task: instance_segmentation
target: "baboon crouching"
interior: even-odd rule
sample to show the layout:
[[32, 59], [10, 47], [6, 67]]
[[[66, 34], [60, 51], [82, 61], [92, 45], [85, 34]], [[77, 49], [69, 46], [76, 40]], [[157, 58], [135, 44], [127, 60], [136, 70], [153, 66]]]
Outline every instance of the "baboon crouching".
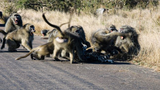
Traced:
[[24, 58], [30, 55], [31, 53], [31, 59], [34, 60], [38, 60], [36, 59], [40, 60], [44, 60], [45, 58], [45, 56], [47, 56], [51, 54], [53, 54], [54, 47], [53, 42], [49, 42], [43, 45], [41, 45], [37, 47], [32, 49], [29, 53], [24, 56], [22, 56], [18, 58], [15, 59], [18, 60], [22, 58]]
[[1, 33], [6, 37], [3, 42], [3, 43], [1, 44], [5, 46], [5, 42], [7, 43], [8, 47], [8, 51], [16, 51], [16, 49], [20, 47], [20, 45], [21, 43], [23, 47], [25, 47], [29, 52], [32, 48], [32, 42], [34, 38], [34, 36], [33, 32], [35, 32], [34, 26], [28, 23], [24, 25], [24, 26], [17, 30], [13, 31], [9, 33], [7, 33], [2, 30], [0, 30]]

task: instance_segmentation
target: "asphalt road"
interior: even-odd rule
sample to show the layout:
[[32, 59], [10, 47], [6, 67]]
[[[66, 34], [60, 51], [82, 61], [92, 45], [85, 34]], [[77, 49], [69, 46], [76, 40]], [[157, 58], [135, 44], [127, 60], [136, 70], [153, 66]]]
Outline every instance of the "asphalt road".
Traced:
[[[0, 50], [0, 90], [160, 90], [160, 73], [158, 72], [154, 72], [153, 70], [146, 68], [134, 65], [127, 62], [116, 62], [112, 64], [108, 63], [84, 63], [70, 64], [69, 61], [53, 61], [53, 59], [48, 57], [46, 60], [31, 60], [30, 57], [25, 58], [18, 61], [14, 60], [16, 58], [27, 53], [27, 51], [21, 47], [18, 49], [18, 52], [8, 52], [7, 49], [7, 45], [4, 50]], [[35, 36], [35, 39], [33, 43], [33, 47], [35, 47], [44, 44], [47, 40], [39, 38], [41, 37], [39, 36]], [[0, 37], [2, 37], [2, 34], [0, 34]], [[1, 47], [1, 42], [0, 45]]]

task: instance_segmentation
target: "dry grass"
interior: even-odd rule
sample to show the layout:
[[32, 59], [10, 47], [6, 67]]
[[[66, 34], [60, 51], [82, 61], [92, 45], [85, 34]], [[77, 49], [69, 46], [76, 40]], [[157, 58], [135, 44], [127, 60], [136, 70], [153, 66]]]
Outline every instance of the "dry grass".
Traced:
[[[133, 63], [147, 67], [153, 68], [155, 70], [160, 71], [160, 9], [158, 8], [154, 10], [150, 10], [146, 9], [141, 11], [140, 9], [136, 9], [131, 11], [123, 11], [119, 10], [116, 15], [110, 15], [102, 17], [96, 18], [95, 16], [91, 15], [80, 15], [82, 16], [73, 15], [71, 25], [82, 25], [86, 33], [87, 38], [88, 40], [92, 32], [101, 28], [105, 28], [112, 24], [116, 25], [118, 29], [119, 28], [123, 25], [129, 25], [135, 28], [140, 36], [139, 37], [139, 41], [141, 46], [141, 50], [138, 56], [133, 59], [132, 61]], [[20, 14], [22, 17], [24, 23], [31, 23], [35, 25], [37, 31], [41, 31], [43, 29], [47, 29], [52, 30], [52, 27], [48, 26], [44, 21], [42, 18], [42, 12], [38, 12], [31, 10], [21, 10]], [[69, 16], [70, 15], [65, 13], [56, 11], [46, 11], [46, 16], [50, 22], [51, 22], [54, 24], [59, 25], [68, 21]], [[66, 27], [67, 29], [67, 25], [65, 25], [62, 27], [63, 31]]]

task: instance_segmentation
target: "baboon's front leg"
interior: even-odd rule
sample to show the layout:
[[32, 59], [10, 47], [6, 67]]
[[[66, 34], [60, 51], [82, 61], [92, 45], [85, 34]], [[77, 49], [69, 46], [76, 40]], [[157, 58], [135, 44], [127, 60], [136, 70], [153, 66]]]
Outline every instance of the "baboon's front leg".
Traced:
[[73, 49], [70, 53], [69, 51], [70, 58], [70, 62], [72, 65], [74, 58], [74, 51]]
[[23, 40], [22, 43], [22, 44], [29, 52], [31, 49], [31, 48], [27, 41]]

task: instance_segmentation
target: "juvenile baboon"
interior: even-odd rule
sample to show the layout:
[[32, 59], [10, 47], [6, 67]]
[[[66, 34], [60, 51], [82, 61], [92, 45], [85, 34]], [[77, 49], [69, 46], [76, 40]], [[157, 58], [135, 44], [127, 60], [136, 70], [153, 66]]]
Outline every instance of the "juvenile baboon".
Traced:
[[120, 53], [121, 51], [121, 50], [114, 46], [114, 43], [118, 35], [119, 36], [128, 36], [131, 34], [122, 33], [115, 31], [109, 32], [111, 31], [106, 29], [104, 30], [98, 30], [93, 33], [91, 37], [91, 41], [93, 50], [95, 52], [101, 52], [102, 50], [107, 51], [108, 51], [111, 53], [113, 52], [110, 52], [111, 51], [113, 50], [111, 49], [117, 49]]
[[133, 27], [127, 25], [123, 25], [120, 29], [119, 32], [124, 33], [131, 33], [131, 36], [130, 37], [120, 36], [117, 37], [115, 45], [116, 46], [122, 50], [123, 51], [127, 53], [125, 54], [132, 55], [137, 55], [138, 54], [140, 50], [140, 46], [138, 40], [138, 36], [139, 36], [136, 31]]
[[19, 48], [21, 43], [23, 47], [25, 47], [29, 52], [32, 48], [32, 42], [34, 38], [34, 36], [33, 32], [35, 32], [35, 30], [34, 25], [32, 25], [28, 23], [24, 25], [24, 26], [17, 30], [13, 31], [9, 33], [7, 33], [2, 30], [0, 30], [0, 34], [1, 33], [6, 37], [3, 42], [3, 43], [1, 44], [5, 46], [5, 42], [7, 43], [8, 47], [8, 51], [16, 51], [16, 48]]
[[38, 60], [36, 59], [40, 60], [44, 60], [45, 58], [45, 56], [52, 54], [53, 54], [54, 47], [53, 42], [49, 42], [43, 45], [37, 46], [39, 47], [33, 48], [32, 51], [31, 49], [29, 53], [28, 53], [24, 56], [22, 56], [18, 58], [15, 59], [18, 60], [22, 58], [24, 58], [30, 55], [31, 53], [31, 59], [34, 60]]
[[61, 50], [65, 50], [69, 53], [70, 59], [70, 63], [72, 63], [74, 59], [74, 53], [75, 55], [74, 51], [76, 50], [77, 53], [80, 60], [83, 61], [83, 59], [82, 59], [84, 55], [82, 48], [83, 47], [81, 38], [75, 34], [70, 32], [64, 31], [66, 32], [62, 32], [62, 31], [59, 26], [54, 25], [49, 22], [48, 21], [45, 16], [45, 14], [42, 15], [45, 22], [52, 27], [56, 28], [58, 30], [57, 37], [56, 39], [53, 39], [54, 48], [53, 53], [53, 57], [54, 59], [58, 59], [58, 55], [59, 55]]

